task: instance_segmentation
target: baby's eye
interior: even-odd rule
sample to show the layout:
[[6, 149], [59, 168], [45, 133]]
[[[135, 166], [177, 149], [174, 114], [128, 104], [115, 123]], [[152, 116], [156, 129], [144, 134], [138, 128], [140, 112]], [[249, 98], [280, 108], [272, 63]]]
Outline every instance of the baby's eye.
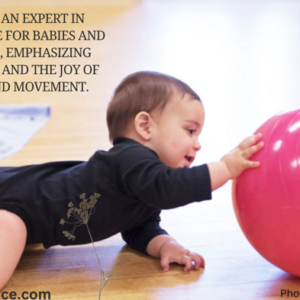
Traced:
[[193, 129], [188, 129], [186, 130], [190, 133], [188, 134], [192, 134], [196, 131]]

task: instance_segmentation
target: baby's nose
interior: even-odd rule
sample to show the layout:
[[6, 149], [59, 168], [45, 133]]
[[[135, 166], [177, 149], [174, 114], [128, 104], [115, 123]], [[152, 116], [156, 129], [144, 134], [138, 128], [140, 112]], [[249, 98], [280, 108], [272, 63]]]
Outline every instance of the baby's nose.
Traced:
[[194, 147], [195, 151], [199, 151], [201, 148], [201, 144], [196, 140], [194, 144]]

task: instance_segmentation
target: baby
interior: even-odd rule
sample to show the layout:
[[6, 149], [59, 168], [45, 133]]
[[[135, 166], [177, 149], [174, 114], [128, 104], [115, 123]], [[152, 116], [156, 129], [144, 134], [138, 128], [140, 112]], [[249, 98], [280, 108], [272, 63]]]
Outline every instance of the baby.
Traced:
[[[173, 77], [154, 72], [139, 72], [126, 77], [117, 88], [109, 105], [107, 113], [107, 122], [110, 136], [113, 146], [108, 152], [98, 150], [87, 162], [79, 161], [51, 162], [43, 164], [18, 167], [0, 167], [0, 289], [4, 286], [12, 274], [21, 256], [26, 244], [41, 243], [47, 248], [56, 245], [76, 245], [92, 242], [82, 220], [82, 208], [89, 210], [88, 226], [94, 241], [99, 241], [120, 232], [128, 245], [140, 252], [159, 258], [164, 271], [169, 270], [169, 264], [175, 262], [184, 266], [184, 271], [204, 267], [204, 260], [202, 256], [187, 249], [178, 243], [159, 226], [161, 209], [175, 208], [191, 203], [211, 199], [211, 192], [242, 173], [245, 169], [258, 167], [260, 163], [249, 160], [251, 156], [263, 147], [260, 134], [246, 138], [239, 146], [225, 156], [219, 161], [189, 168], [201, 148], [198, 139], [204, 124], [205, 115], [203, 106], [199, 97], [188, 85]], [[71, 215], [77, 217], [76, 224], [66, 221]], [[85, 199], [85, 195], [90, 195], [90, 203]]]

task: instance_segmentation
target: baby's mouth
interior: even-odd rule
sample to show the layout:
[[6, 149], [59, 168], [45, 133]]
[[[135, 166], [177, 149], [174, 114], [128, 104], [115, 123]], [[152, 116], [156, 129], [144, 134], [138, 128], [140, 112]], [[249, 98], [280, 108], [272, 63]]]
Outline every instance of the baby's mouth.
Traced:
[[194, 161], [194, 157], [190, 156], [185, 156], [185, 158], [189, 163], [190, 164]]

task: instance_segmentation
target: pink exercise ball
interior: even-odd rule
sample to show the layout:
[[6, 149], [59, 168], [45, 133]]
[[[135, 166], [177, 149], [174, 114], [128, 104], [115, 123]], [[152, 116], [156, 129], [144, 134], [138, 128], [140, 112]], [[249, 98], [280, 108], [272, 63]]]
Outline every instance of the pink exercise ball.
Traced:
[[268, 261], [283, 270], [296, 276], [300, 276], [300, 107], [283, 112], [267, 120], [256, 132], [263, 135], [264, 148], [256, 154], [252, 156], [251, 160], [260, 162], [260, 166], [255, 169], [248, 169], [241, 174], [233, 183], [233, 204], [236, 216], [240, 226], [244, 234], [253, 247]]

